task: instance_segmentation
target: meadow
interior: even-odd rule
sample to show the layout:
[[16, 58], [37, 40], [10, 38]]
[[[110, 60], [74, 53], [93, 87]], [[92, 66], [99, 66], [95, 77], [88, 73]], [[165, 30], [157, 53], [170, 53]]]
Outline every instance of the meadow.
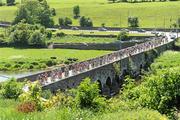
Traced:
[[[54, 34], [57, 33], [62, 32], [68, 35], [93, 35], [91, 36], [96, 35], [117, 35], [121, 32], [119, 31], [105, 31], [91, 30], [72, 30], [62, 29], [60, 30], [56, 30], [58, 31], [54, 32]], [[128, 33], [128, 36], [155, 36], [153, 34], [147, 33]]]
[[[172, 2], [161, 2], [129, 3], [113, 3], [115, 4], [110, 3], [106, 0], [85, 0], [87, 1], [81, 0], [47, 0], [51, 8], [55, 8], [56, 10], [56, 14], [57, 14], [54, 18], [56, 25], [58, 22], [58, 18], [61, 17], [69, 17], [73, 19], [73, 21], [73, 25], [79, 25], [79, 21], [78, 19], [74, 19], [73, 18], [73, 14], [72, 10], [75, 5], [79, 5], [81, 10], [81, 11], [80, 15], [83, 16], [90, 17], [93, 21], [94, 26], [101, 26], [102, 23], [105, 23], [105, 26], [118, 27], [127, 27], [128, 25], [127, 20], [128, 16], [135, 16], [139, 17], [140, 27], [152, 28], [156, 27], [161, 28], [165, 28], [163, 27], [169, 28], [171, 24], [175, 22], [180, 16], [180, 1]], [[14, 6], [6, 6], [0, 7], [0, 20], [5, 21], [11, 21], [14, 19], [15, 15], [18, 5]], [[19, 2], [20, 0], [16, 1]]]
[[74, 62], [67, 60], [70, 58], [77, 59], [77, 61], [81, 61], [96, 57], [105, 54], [109, 53], [112, 51], [90, 50], [82, 50], [64, 49], [25, 49], [7, 48], [0, 48], [0, 70], [3, 71], [25, 70], [36, 69], [40, 69], [50, 67], [54, 65], [63, 64], [67, 64], [70, 62]]
[[59, 38], [60, 37], [55, 38], [57, 37], [50, 39], [52, 40], [48, 40], [48, 42], [61, 43], [108, 43], [115, 42], [119, 41], [115, 38], [108, 38], [94, 37], [87, 37], [73, 36], [68, 35], [68, 36], [61, 37]]

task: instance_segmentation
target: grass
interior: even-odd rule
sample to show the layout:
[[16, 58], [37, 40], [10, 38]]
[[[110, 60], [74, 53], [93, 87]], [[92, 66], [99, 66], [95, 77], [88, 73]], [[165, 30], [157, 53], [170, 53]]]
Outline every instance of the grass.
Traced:
[[[68, 35], [117, 35], [121, 32], [115, 31], [104, 31], [90, 30], [92, 31], [86, 30], [71, 30], [61, 29], [63, 30], [59, 30], [55, 32], [54, 33], [54, 34], [58, 32], [62, 32]], [[141, 33], [130, 33], [127, 35], [132, 36], [153, 36], [153, 34]]]
[[157, 70], [159, 69], [163, 69], [175, 67], [180, 66], [180, 52], [176, 51], [168, 51], [164, 53], [163, 52], [162, 56], [155, 60], [155, 64], [154, 62], [151, 66], [153, 69], [157, 69]]
[[[116, 3], [114, 4], [110, 3], [109, 4], [107, 0], [85, 0], [87, 1], [81, 0], [47, 0], [51, 8], [55, 8], [57, 14], [54, 18], [54, 19], [57, 25], [58, 19], [60, 17], [64, 17], [66, 16], [72, 18], [73, 20], [73, 25], [79, 25], [78, 20], [73, 19], [73, 16], [72, 10], [73, 6], [78, 5], [80, 6], [81, 12], [81, 16], [86, 16], [92, 18], [95, 27], [96, 26], [101, 26], [102, 22], [106, 24], [106, 26], [117, 27], [121, 26], [122, 27], [127, 27], [127, 20], [128, 16], [135, 16], [139, 17], [140, 27], [146, 27], [150, 28], [157, 27], [163, 28], [165, 27], [169, 28], [172, 23], [179, 17], [180, 17], [180, 1], [172, 2], [158, 2], [136, 3]], [[11, 6], [7, 7], [7, 6], [0, 7], [0, 13], [4, 13], [0, 15], [0, 20], [11, 21], [14, 19], [15, 13], [18, 5], [16, 6]]]
[[95, 38], [90, 37], [86, 37], [72, 36], [63, 36], [65, 37], [55, 38], [51, 38], [53, 39], [48, 41], [48, 42], [61, 43], [109, 43], [119, 41], [115, 39], [117, 38], [108, 38], [94, 37]]
[[[37, 69], [42, 69], [56, 65], [64, 63], [67, 64], [72, 61], [67, 61], [68, 58], [77, 58], [79, 62], [80, 61], [86, 60], [92, 58], [105, 54], [109, 53], [112, 51], [90, 50], [82, 50], [64, 49], [24, 49], [6, 48], [0, 48], [0, 71], [19, 71]], [[54, 58], [55, 56], [55, 60]]]

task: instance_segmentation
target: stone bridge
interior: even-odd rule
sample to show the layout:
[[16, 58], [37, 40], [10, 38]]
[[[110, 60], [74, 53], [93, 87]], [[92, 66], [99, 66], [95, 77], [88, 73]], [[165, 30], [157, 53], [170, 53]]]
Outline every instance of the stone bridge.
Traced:
[[149, 41], [126, 48], [115, 52], [85, 61], [58, 68], [28, 76], [19, 79], [17, 80], [22, 81], [25, 79], [33, 81], [38, 80], [39, 80], [44, 89], [49, 89], [53, 92], [54, 92], [59, 89], [64, 90], [78, 86], [83, 79], [87, 77], [91, 78], [92, 81], [98, 81], [99, 83], [99, 88], [101, 89], [101, 93], [105, 95], [111, 95], [118, 92], [120, 87], [122, 83], [123, 77], [126, 75], [130, 75], [134, 77], [135, 77], [140, 74], [142, 69], [147, 69], [150, 64], [150, 63], [154, 61], [152, 60], [165, 50], [170, 49], [174, 46], [174, 41], [166, 37], [159, 37], [154, 40]]

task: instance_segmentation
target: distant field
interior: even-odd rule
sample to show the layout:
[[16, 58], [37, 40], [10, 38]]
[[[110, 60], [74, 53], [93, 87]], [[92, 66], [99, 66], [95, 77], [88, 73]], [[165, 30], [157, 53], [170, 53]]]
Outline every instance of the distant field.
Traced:
[[84, 37], [70, 36], [64, 36], [66, 37], [56, 38], [51, 38], [53, 39], [48, 41], [48, 42], [63, 43], [109, 43], [119, 41], [115, 39], [117, 38], [107, 38], [93, 37], [95, 38], [91, 37]]
[[77, 58], [81, 61], [84, 60], [105, 54], [110, 53], [110, 51], [92, 50], [82, 50], [64, 49], [32, 49], [23, 49], [5, 48], [0, 48], [0, 61], [5, 60], [9, 60], [19, 58], [24, 58], [31, 59], [29, 58], [38, 59], [45, 59], [51, 57], [57, 57], [59, 59], [64, 60], [65, 58], [69, 58], [69, 57], [73, 58]]
[[[91, 30], [71, 30], [61, 29], [63, 30], [59, 30], [54, 33], [58, 32], [62, 32], [68, 35], [117, 35], [121, 32], [119, 31], [105, 31]], [[151, 34], [149, 34], [145, 33], [147, 34], [141, 33], [130, 33], [127, 35], [132, 36], [152, 36], [150, 35], [154, 36]]]
[[[67, 16], [68, 17], [73, 18], [73, 15], [72, 10], [73, 6], [78, 5], [80, 6], [81, 11], [81, 15], [83, 15], [92, 18], [93, 22], [94, 22], [94, 26], [99, 26], [103, 23], [105, 23], [107, 27], [108, 26], [117, 27], [121, 26], [122, 27], [127, 27], [127, 20], [128, 16], [135, 16], [139, 17], [140, 25], [140, 27], [146, 27], [150, 28], [155, 27], [162, 27], [160, 28], [166, 27], [170, 27], [170, 24], [174, 22], [179, 16], [180, 18], [180, 1], [174, 2], [158, 2], [136, 3], [118, 3], [112, 4], [107, 2], [107, 0], [76, 0], [77, 1], [71, 0], [48, 0], [49, 6], [56, 9], [57, 14], [54, 18], [57, 24], [57, 22], [59, 17], [63, 17]], [[17, 7], [8, 7], [4, 6], [6, 7], [0, 7], [0, 20], [11, 21], [13, 20]], [[79, 25], [78, 22], [80, 20], [75, 20], [73, 19], [73, 25]]]

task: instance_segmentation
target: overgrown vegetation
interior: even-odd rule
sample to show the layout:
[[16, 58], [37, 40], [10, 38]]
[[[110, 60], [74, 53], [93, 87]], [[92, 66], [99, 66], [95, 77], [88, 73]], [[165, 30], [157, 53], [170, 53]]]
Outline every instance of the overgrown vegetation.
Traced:
[[21, 21], [21, 22], [11, 27], [9, 31], [10, 40], [10, 44], [12, 44], [17, 47], [25, 47], [29, 46], [44, 47], [45, 45], [45, 41], [46, 37], [47, 37], [45, 28], [42, 27], [37, 25], [33, 25], [25, 23], [23, 22], [25, 21]]

